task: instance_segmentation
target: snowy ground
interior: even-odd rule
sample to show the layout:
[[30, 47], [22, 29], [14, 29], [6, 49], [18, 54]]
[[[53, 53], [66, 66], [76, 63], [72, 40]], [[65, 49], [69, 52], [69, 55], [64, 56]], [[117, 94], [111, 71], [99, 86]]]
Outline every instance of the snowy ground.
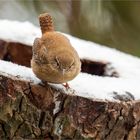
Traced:
[[[140, 59], [136, 57], [123, 53], [114, 49], [108, 48], [104, 46], [91, 42], [82, 40], [71, 36], [66, 34], [65, 34], [70, 40], [73, 46], [77, 51], [80, 57], [80, 58], [84, 58], [92, 60], [109, 62], [115, 69], [119, 74], [119, 78], [107, 77], [96, 76], [84, 73], [80, 73], [75, 79], [69, 82], [71, 88], [75, 89], [77, 93], [76, 94], [81, 96], [93, 98], [104, 99], [112, 100], [113, 99], [113, 92], [116, 92], [121, 95], [127, 93], [125, 92], [130, 92], [135, 98], [136, 99], [140, 99], [140, 85], [139, 87], [140, 79]], [[22, 43], [29, 45], [32, 45], [33, 41], [35, 37], [40, 37], [41, 35], [40, 29], [31, 24], [32, 23], [26, 22], [22, 23], [15, 21], [0, 20], [0, 39], [4, 39], [8, 41], [14, 41]], [[31, 69], [23, 66], [18, 66], [18, 65], [0, 60], [0, 69], [1, 73], [6, 73], [21, 77], [26, 80], [30, 80], [36, 83], [40, 82], [41, 81], [37, 78], [36, 78]], [[64, 88], [60, 85], [54, 85], [59, 88]]]

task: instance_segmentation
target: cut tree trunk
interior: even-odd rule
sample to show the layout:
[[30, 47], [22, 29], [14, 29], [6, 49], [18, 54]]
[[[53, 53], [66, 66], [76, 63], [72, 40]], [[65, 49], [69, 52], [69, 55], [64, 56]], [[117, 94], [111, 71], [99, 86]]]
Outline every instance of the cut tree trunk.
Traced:
[[[10, 140], [23, 139], [56, 140], [140, 140], [140, 102], [128, 99], [126, 97], [120, 96], [115, 93], [114, 94], [119, 101], [111, 101], [95, 100], [88, 98], [81, 97], [74, 94], [70, 94], [66, 91], [59, 90], [52, 86], [48, 84], [35, 84], [28, 81], [22, 80], [18, 77], [11, 75], [3, 76], [5, 75], [0, 74], [0, 139]], [[31, 47], [23, 44], [12, 42], [7, 42], [3, 40], [0, 40], [0, 58], [7, 61], [11, 61], [15, 63], [30, 67], [30, 60], [32, 54]], [[96, 62], [88, 60], [81, 60], [82, 64], [82, 71], [93, 74], [104, 76], [112, 76], [119, 77], [115, 70], [109, 75], [106, 74], [107, 62]]]
[[21, 81], [18, 77], [8, 76], [8, 77], [1, 75], [0, 78], [0, 139], [30, 139], [34, 138], [37, 139], [47, 139], [64, 140], [68, 139], [75, 140], [89, 139], [94, 140], [140, 140], [140, 102], [136, 101], [120, 102], [101, 101], [85, 98], [70, 94], [66, 94], [59, 90], [57, 90], [49, 85], [34, 84], [26, 81]]

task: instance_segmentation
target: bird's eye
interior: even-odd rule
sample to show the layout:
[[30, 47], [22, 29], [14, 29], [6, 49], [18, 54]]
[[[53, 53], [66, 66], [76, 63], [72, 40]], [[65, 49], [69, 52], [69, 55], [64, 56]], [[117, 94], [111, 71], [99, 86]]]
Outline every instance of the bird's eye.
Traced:
[[70, 70], [73, 66], [74, 64], [74, 61], [69, 67]]
[[56, 57], [55, 58], [56, 66], [59, 67], [60, 65], [59, 59]]

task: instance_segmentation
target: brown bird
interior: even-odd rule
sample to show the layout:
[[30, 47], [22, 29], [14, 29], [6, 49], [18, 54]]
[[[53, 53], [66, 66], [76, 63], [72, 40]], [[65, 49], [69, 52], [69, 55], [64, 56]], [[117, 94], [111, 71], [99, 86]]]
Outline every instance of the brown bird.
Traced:
[[31, 62], [31, 66], [33, 71], [37, 77], [41, 79], [43, 81], [53, 83], [65, 83], [71, 80], [76, 77], [79, 73], [81, 69], [81, 63], [78, 55], [76, 51], [72, 46], [68, 38], [63, 35], [60, 33], [54, 31], [54, 29], [51, 16], [47, 13], [44, 13], [39, 16], [40, 25], [42, 33], [42, 37], [40, 38], [36, 38], [33, 45], [33, 54]]

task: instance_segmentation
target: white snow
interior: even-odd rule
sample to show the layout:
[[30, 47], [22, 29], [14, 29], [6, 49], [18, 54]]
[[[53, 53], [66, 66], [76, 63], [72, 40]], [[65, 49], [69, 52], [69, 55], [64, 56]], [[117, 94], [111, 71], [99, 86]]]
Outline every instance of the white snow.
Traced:
[[[123, 53], [114, 49], [109, 48], [89, 41], [82, 40], [72, 36], [65, 34], [70, 40], [73, 46], [77, 51], [80, 57], [80, 58], [84, 58], [92, 60], [108, 62], [112, 65], [119, 74], [120, 78], [107, 77], [97, 76], [84, 73], [80, 73], [75, 79], [69, 82], [71, 88], [73, 88], [76, 92], [76, 94], [85, 97], [102, 99], [113, 100], [113, 92], [118, 92], [119, 95], [127, 93], [125, 92], [130, 92], [135, 98], [136, 99], [140, 99], [140, 85], [139, 87], [140, 79], [140, 59], [137, 57], [132, 56], [128, 54]], [[32, 45], [33, 43], [34, 38], [42, 36], [39, 28], [35, 26], [28, 22], [23, 22], [3, 20], [0, 20], [0, 39], [4, 39], [8, 41], [11, 41], [23, 43], [28, 45]], [[3, 73], [11, 74], [15, 76], [21, 76], [23, 79], [32, 81], [35, 83], [41, 82], [40, 81], [33, 73], [31, 69], [26, 67], [17, 65], [10, 62], [7, 62], [0, 60], [0, 72]], [[64, 88], [60, 85], [53, 85], [58, 88]]]
[[23, 43], [28, 45], [32, 45], [34, 38], [41, 36], [41, 33], [39, 29], [31, 24], [31, 23], [27, 21], [25, 22], [12, 21], [6, 20], [0, 20], [0, 39], [4, 39], [8, 41], [13, 41]]
[[20, 77], [21, 79], [29, 81], [35, 83], [39, 83], [40, 81], [34, 74], [32, 71], [33, 70], [27, 67], [18, 65], [11, 62], [7, 62], [2, 60], [0, 60], [0, 74], [5, 75], [9, 74], [10, 75], [17, 76], [15, 77]]

